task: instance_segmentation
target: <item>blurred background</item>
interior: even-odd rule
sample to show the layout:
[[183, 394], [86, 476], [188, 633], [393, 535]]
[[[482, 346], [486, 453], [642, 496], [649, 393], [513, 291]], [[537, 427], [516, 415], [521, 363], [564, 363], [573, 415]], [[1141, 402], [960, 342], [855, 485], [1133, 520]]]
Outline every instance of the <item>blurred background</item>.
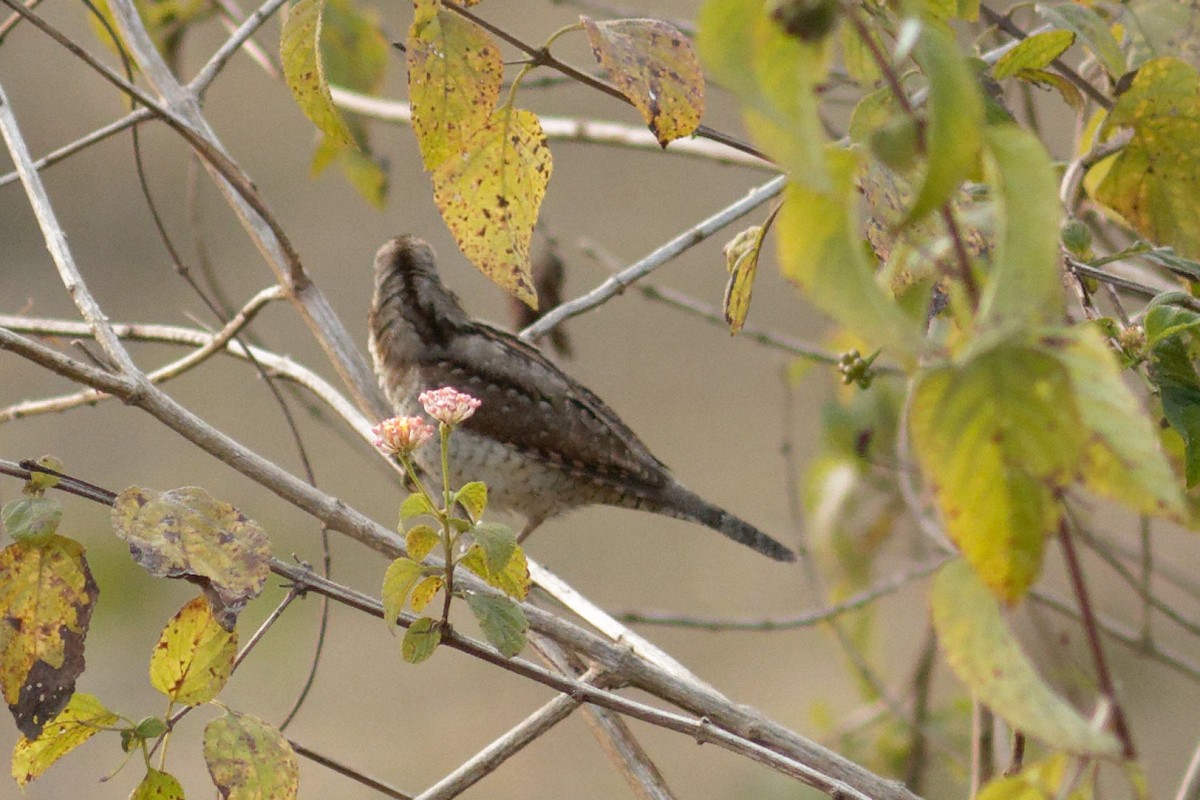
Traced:
[[[822, 407], [833, 396], [836, 373], [821, 365], [788, 384], [792, 358], [630, 291], [567, 325], [575, 352], [564, 368], [603, 397], [689, 487], [795, 547], [802, 539], [788, 497], [801, 489], [782, 455], [787, 447], [803, 469], [819, 449]], [[382, 212], [362, 200], [336, 169], [309, 177], [316, 135], [283, 84], [239, 53], [208, 92], [204, 112], [232, 158], [248, 172], [347, 327], [365, 344], [373, 253], [390, 236], [410, 231], [434, 244], [445, 280], [476, 316], [507, 325], [509, 300], [461, 257], [437, 212], [410, 129], [372, 124], [372, 145], [389, 162], [390, 200]], [[445, 649], [415, 668], [400, 661], [399, 642], [378, 621], [335, 606], [315, 687], [287, 735], [411, 793], [419, 792], [551, 698], [549, 690]], [[772, 562], [699, 526], [630, 511], [596, 508], [551, 521], [528, 542], [529, 553], [604, 608], [759, 618], [816, 607], [800, 567]], [[566, 265], [566, 297], [586, 292], [609, 274], [576, 244], [585, 236], [629, 264], [771, 177], [767, 172], [655, 152], [553, 141], [554, 173], [542, 211], [543, 230], [558, 239]], [[320, 562], [319, 531], [313, 521], [135, 409], [108, 403], [0, 425], [0, 457], [15, 460], [53, 453], [69, 473], [117, 491], [134, 484], [160, 489], [198, 484], [260, 522], [271, 535], [276, 556]], [[123, 133], [42, 172], [51, 198], [89, 285], [113, 320], [211, 326], [215, 322], [170, 265], [137, 185], [129, 136]], [[827, 629], [721, 634], [646, 627], [642, 632], [732, 698], [818, 740], [870, 716], [873, 707]], [[152, 579], [130, 561], [101, 507], [65, 496], [64, 533], [83, 541], [102, 593], [88, 639], [88, 668], [78, 685], [129, 718], [163, 713], [164, 699], [147, 683], [146, 664], [161, 627], [194, 592], [192, 586]], [[35, 158], [125, 114], [126, 103], [108, 84], [30, 25], [22, 24], [0, 45], [0, 80]], [[218, 428], [300, 475], [296, 447], [274, 401], [249, 365], [217, 357], [166, 386], [174, 397]], [[628, 796], [578, 713], [466, 793], [471, 798]], [[1115, 646], [1109, 647], [1136, 732], [1143, 735], [1152, 789], [1173, 788], [1193, 747], [1195, 731], [1181, 711], [1200, 700], [1196, 686]], [[294, 604], [229, 683], [222, 702], [276, 723], [288, 711], [310, 667], [318, 618], [318, 600]], [[630, 723], [679, 797], [807, 797], [807, 790], [726, 751], [634, 722]], [[0, 312], [76, 319], [18, 182], [0, 186]], [[320, 488], [390, 526], [402, 493], [377, 456], [338, 421], [293, 403]], [[199, 228], [227, 293], [239, 305], [274, 279], [205, 174], [196, 185]], [[925, 584], [919, 582], [877, 603], [866, 649], [885, 683], [903, 691], [926, 639]], [[134, 763], [100, 784], [123, 760], [114, 737], [99, 736], [26, 788], [25, 798], [124, 798], [142, 776]], [[149, 182], [169, 230], [189, 260], [194, 252], [188, 220], [189, 153], [174, 133], [154, 123], [142, 127]], [[820, 344], [827, 326], [777, 272], [773, 250], [761, 260], [749, 323]], [[649, 280], [719, 307], [726, 276], [721, 244], [766, 217], [766, 207], [659, 270]], [[1051, 677], [1088, 689], [1080, 637], [1057, 617], [1021, 615]], [[542, 113], [638, 123], [634, 110], [585, 88], [569, 85], [521, 92], [521, 105]], [[289, 304], [270, 305], [251, 328], [259, 342], [337, 380]], [[577, 20], [579, 10], [557, 2], [481, 5], [488, 19], [533, 44]], [[215, 710], [201, 707], [180, 726], [168, 767], [195, 797], [210, 791], [197, 740]], [[0, 405], [69, 391], [70, 384], [0, 352]], [[335, 534], [333, 579], [376, 596], [386, 562], [376, 554]], [[940, 740], [959, 756], [967, 752], [960, 688], [941, 665], [934, 673], [934, 705], [947, 717]], [[378, 795], [309, 761], [301, 760], [302, 796], [354, 799]], [[38, 11], [111, 64], [117, 61], [97, 42], [80, 4], [46, 3]], [[212, 20], [188, 34], [181, 71], [190, 78], [226, 35]], [[967, 767], [943, 759], [923, 788], [929, 796], [957, 796]], [[389, 40], [402, 41], [412, 14], [407, 3], [375, 3]], [[239, 623], [244, 640], [284, 594], [274, 578]], [[705, 120], [712, 127], [741, 134], [735, 107], [714, 88]], [[592, 62], [582, 33], [556, 43], [559, 57], [591, 71]], [[884, 577], [912, 561], [907, 546], [885, 545], [875, 570]], [[867, 728], [855, 757], [886, 770], [888, 748], [869, 745], [880, 732]], [[132, 351], [147, 370], [181, 355], [171, 347], [143, 344]], [[1137, 607], [1131, 595], [1098, 588], [1104, 610], [1129, 617]], [[642, 12], [691, 20], [698, 1], [650, 3]], [[384, 96], [406, 96], [403, 54], [392, 56]], [[1164, 531], [1162, 539], [1186, 563], [1196, 563], [1191, 537]], [[278, 19], [255, 37], [266, 51], [277, 51]], [[0, 751], [9, 752], [18, 734], [0, 724]], [[3, 479], [0, 501], [19, 495], [19, 481]], [[0, 781], [0, 797], [17, 796], [16, 786]]]

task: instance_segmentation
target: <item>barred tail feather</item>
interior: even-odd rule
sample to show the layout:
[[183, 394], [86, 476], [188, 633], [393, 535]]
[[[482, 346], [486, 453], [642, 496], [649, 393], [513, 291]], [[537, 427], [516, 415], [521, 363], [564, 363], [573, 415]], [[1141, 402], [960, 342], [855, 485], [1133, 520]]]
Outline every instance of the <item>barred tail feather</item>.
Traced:
[[663, 513], [695, 521], [719, 532], [731, 539], [775, 560], [787, 562], [795, 561], [797, 557], [793, 551], [752, 525], [716, 506], [710, 504], [683, 487], [676, 487], [672, 493], [679, 499], [670, 510], [664, 509]]

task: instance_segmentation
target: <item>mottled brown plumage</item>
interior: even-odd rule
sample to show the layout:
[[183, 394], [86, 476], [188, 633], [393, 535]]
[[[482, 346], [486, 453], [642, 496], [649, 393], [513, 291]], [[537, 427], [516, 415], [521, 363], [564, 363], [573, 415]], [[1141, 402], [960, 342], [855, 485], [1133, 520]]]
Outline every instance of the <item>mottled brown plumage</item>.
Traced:
[[[490, 504], [525, 516], [529, 530], [545, 519], [571, 509], [597, 503], [641, 509], [698, 522], [777, 560], [794, 560], [794, 553], [762, 532], [685, 489], [603, 401], [517, 337], [470, 318], [438, 278], [433, 251], [421, 240], [407, 235], [390, 241], [376, 254], [374, 295], [370, 317], [370, 347], [382, 387], [399, 414], [417, 414], [419, 392], [448, 385], [481, 399], [482, 405], [451, 438], [452, 481], [481, 480], [488, 484]], [[441, 476], [436, 447], [425, 447], [416, 456], [427, 472]]]

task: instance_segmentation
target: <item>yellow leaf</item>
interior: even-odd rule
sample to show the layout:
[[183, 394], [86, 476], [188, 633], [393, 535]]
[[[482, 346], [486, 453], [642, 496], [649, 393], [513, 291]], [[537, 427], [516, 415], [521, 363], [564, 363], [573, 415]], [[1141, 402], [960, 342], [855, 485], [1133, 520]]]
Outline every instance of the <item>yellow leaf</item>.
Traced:
[[178, 780], [168, 773], [159, 771], [151, 768], [143, 779], [131, 794], [129, 800], [184, 800], [184, 791]]
[[950, 365], [927, 370], [914, 389], [910, 415], [913, 448], [937, 500], [947, 532], [983, 580], [1001, 599], [1011, 603], [1020, 599], [1039, 574], [1045, 537], [1055, 532], [1061, 516], [1056, 493], [1075, 478], [1083, 446], [1082, 428], [1068, 372], [1057, 360], [1036, 349], [1013, 344], [1001, 344], [960, 365]]
[[500, 94], [503, 75], [503, 63], [501, 53], [489, 34], [473, 22], [439, 6], [421, 10], [416, 14], [406, 42], [410, 102], [412, 109], [412, 124], [426, 170], [432, 171], [448, 159], [463, 152], [474, 135], [487, 124]]
[[1064, 30], [1053, 30], [1032, 35], [1021, 41], [997, 60], [993, 67], [993, 76], [998, 80], [1013, 76], [1027, 69], [1039, 70], [1049, 66], [1052, 61], [1064, 53], [1075, 42], [1075, 33]]
[[45, 724], [62, 710], [74, 692], [75, 680], [84, 670], [84, 641], [99, 591], [88, 566], [81, 543], [58, 535], [51, 535], [36, 542], [15, 542], [0, 552], [0, 640], [0, 688], [21, 733], [36, 739]]
[[405, 549], [413, 561], [422, 561], [440, 541], [440, 537], [437, 531], [428, 525], [419, 524], [407, 531], [405, 538]]
[[198, 582], [205, 590], [226, 627], [231, 628], [238, 613], [247, 601], [260, 593], [269, 574], [270, 542], [262, 528], [231, 505], [215, 499], [200, 487], [186, 487], [160, 493], [134, 486], [124, 490], [117, 498], [112, 511], [113, 528], [118, 536], [128, 542], [133, 558], [155, 577], [185, 578]]
[[522, 601], [527, 597], [531, 583], [526, 555], [519, 546], [514, 549], [507, 563], [499, 573], [493, 573], [488, 570], [487, 559], [483, 549], [477, 544], [473, 544], [459, 561], [460, 565], [470, 570], [485, 580], [488, 584], [500, 589], [509, 596]]
[[424, 578], [413, 588], [410, 598], [410, 605], [415, 613], [421, 613], [427, 605], [444, 585], [444, 579], [436, 574]]
[[174, 702], [191, 706], [207, 702], [219, 693], [231, 673], [237, 646], [237, 632], [226, 630], [213, 614], [205, 597], [199, 596], [188, 603], [167, 623], [150, 658], [150, 679], [153, 686]]
[[1200, 258], [1200, 157], [1196, 145], [1200, 130], [1200, 76], [1195, 68], [1175, 58], [1161, 57], [1148, 62], [1139, 69], [1129, 89], [1119, 96], [1103, 127], [1107, 133], [1124, 126], [1133, 128], [1133, 139], [1113, 160], [1099, 163], [1088, 177], [1103, 176], [1094, 192], [1095, 198], [1119, 213], [1144, 236], [1159, 244], [1172, 246], [1186, 258]]
[[16, 744], [13, 753], [11, 771], [16, 782], [22, 787], [45, 772], [51, 765], [86, 741], [105, 727], [118, 723], [118, 717], [103, 706], [97, 698], [88, 694], [76, 693], [54, 719], [45, 725], [39, 736], [33, 739], [23, 738]]
[[663, 147], [675, 139], [692, 134], [699, 125], [704, 109], [704, 79], [699, 62], [687, 38], [674, 27], [662, 21], [650, 19], [622, 19], [598, 22], [582, 15], [582, 21], [596, 59], [612, 77], [617, 87], [637, 108]]
[[404, 606], [413, 587], [423, 575], [423, 567], [412, 559], [402, 557], [394, 560], [387, 570], [382, 584], [381, 599], [384, 606], [385, 621], [391, 626], [397, 624], [397, 618]]
[[1114, 736], [1094, 727], [1043, 681], [1005, 624], [994, 596], [966, 562], [958, 560], [944, 566], [935, 578], [931, 592], [933, 620], [940, 644], [953, 671], [974, 695], [1014, 729], [1041, 740], [1052, 747], [1079, 754], [1116, 755], [1119, 748]]
[[229, 712], [225, 716], [215, 719], [206, 726], [204, 733], [204, 757], [211, 777], [224, 800], [291, 800], [297, 796], [299, 775], [296, 755], [288, 741], [276, 728], [254, 716]]
[[730, 278], [726, 287], [723, 301], [725, 321], [730, 327], [731, 334], [735, 335], [742, 329], [749, 307], [759, 255], [769, 223], [753, 226], [741, 232], [726, 244], [723, 249]]
[[533, 308], [537, 308], [537, 299], [532, 280], [529, 250], [533, 229], [552, 169], [551, 156], [538, 117], [531, 112], [506, 106], [497, 110], [467, 145], [466, 152], [447, 159], [434, 173], [435, 201], [463, 253], [493, 281]]
[[304, 113], [323, 133], [337, 141], [349, 144], [353, 142], [353, 135], [333, 102], [325, 72], [320, 45], [322, 22], [325, 0], [296, 0], [289, 6], [282, 26], [280, 52], [285, 78], [295, 100]]

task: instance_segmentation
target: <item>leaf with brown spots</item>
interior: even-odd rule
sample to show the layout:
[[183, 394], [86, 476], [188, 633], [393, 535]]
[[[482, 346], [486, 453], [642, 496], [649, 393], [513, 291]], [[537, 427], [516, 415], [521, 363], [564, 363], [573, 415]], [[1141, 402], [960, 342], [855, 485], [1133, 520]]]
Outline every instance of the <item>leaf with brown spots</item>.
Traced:
[[56, 534], [37, 541], [17, 541], [0, 552], [0, 688], [19, 729], [28, 738], [37, 738], [45, 723], [63, 710], [74, 691], [75, 681], [84, 669], [84, 641], [99, 590], [91, 574], [80, 543]]
[[1055, 532], [1062, 514], [1056, 495], [1076, 478], [1083, 453], [1083, 428], [1068, 370], [1056, 359], [1033, 347], [1002, 343], [962, 363], [930, 368], [920, 377], [912, 395], [910, 418], [913, 449], [937, 500], [947, 532], [988, 587], [1003, 601], [1013, 603], [1020, 599], [1039, 575], [1045, 538]]
[[535, 309], [537, 297], [533, 287], [529, 252], [533, 229], [552, 169], [552, 159], [538, 117], [532, 112], [506, 106], [499, 108], [469, 142], [465, 152], [447, 159], [433, 174], [435, 201], [463, 253], [493, 281]]
[[256, 717], [231, 711], [207, 724], [204, 733], [204, 757], [212, 780], [225, 800], [290, 800], [297, 796], [299, 776], [296, 754], [287, 740], [276, 728]]
[[214, 615], [205, 596], [198, 596], [185, 605], [168, 623], [154, 649], [150, 662], [150, 679], [153, 686], [174, 702], [190, 706], [198, 705], [209, 701], [219, 693], [231, 673], [237, 646], [237, 632], [226, 630]]
[[168, 773], [150, 768], [143, 779], [131, 794], [129, 800], [184, 800], [185, 795], [181, 785], [175, 777]]
[[22, 738], [14, 748], [11, 766], [11, 772], [18, 785], [22, 787], [39, 776], [54, 763], [82, 744], [105, 727], [115, 725], [118, 721], [117, 715], [109, 711], [93, 695], [78, 693], [72, 696], [66, 705], [42, 730], [36, 738]]
[[199, 487], [186, 487], [160, 493], [134, 486], [125, 490], [116, 499], [112, 513], [113, 527], [118, 536], [128, 542], [132, 557], [155, 577], [186, 578], [202, 586], [225, 627], [231, 629], [238, 613], [247, 601], [260, 594], [269, 573], [270, 541], [260, 526], [231, 505], [217, 500]]
[[448, 159], [464, 151], [467, 143], [488, 121], [500, 95], [503, 73], [503, 60], [499, 49], [488, 33], [475, 23], [439, 6], [418, 9], [405, 43], [413, 128], [426, 170], [432, 171]]
[[333, 102], [326, 75], [320, 45], [325, 0], [296, 0], [288, 7], [281, 31], [280, 53], [285, 79], [299, 107], [318, 129], [338, 142], [353, 144], [353, 137], [345, 121]]
[[1086, 182], [1096, 199], [1119, 213], [1142, 235], [1160, 244], [1173, 246], [1183, 257], [1200, 258], [1200, 148], [1200, 75], [1194, 67], [1175, 58], [1165, 57], [1152, 60], [1141, 67], [1128, 90], [1119, 96], [1103, 128], [1106, 133], [1130, 126], [1134, 137], [1118, 155], [1095, 166]]
[[597, 61], [609, 72], [621, 93], [638, 109], [662, 146], [676, 139], [692, 134], [699, 125], [704, 109], [704, 77], [698, 59], [687, 37], [667, 23], [652, 19], [622, 19], [597, 22], [585, 16], [580, 17]]

